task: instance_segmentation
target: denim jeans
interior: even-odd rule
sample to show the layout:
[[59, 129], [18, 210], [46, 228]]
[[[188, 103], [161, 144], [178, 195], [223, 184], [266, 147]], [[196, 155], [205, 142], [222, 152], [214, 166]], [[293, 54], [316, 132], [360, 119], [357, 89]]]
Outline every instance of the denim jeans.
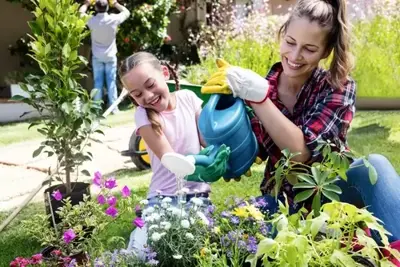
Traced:
[[[373, 165], [376, 170], [378, 175], [378, 179], [376, 184], [372, 185], [369, 179], [368, 170], [364, 165], [361, 159], [356, 160], [352, 163], [350, 168], [347, 173], [347, 182], [342, 179], [336, 183], [342, 190], [340, 197], [341, 201], [352, 204], [360, 208], [364, 207], [376, 217], [380, 219], [384, 224], [385, 229], [393, 235], [388, 237], [390, 242], [393, 242], [400, 239], [400, 178], [392, 165], [385, 156], [377, 154], [371, 154], [368, 158], [369, 162]], [[261, 196], [266, 204], [262, 209], [271, 213], [277, 212], [278, 207], [277, 203], [273, 197], [269, 195]], [[290, 212], [296, 212], [300, 205], [296, 207], [290, 206]], [[379, 241], [375, 234], [376, 241]], [[280, 198], [283, 203], [284, 199]]]
[[96, 95], [94, 96], [94, 100], [103, 100], [103, 94], [104, 82], [106, 82], [107, 91], [108, 95], [108, 106], [112, 105], [116, 100], [118, 96], [117, 95], [116, 79], [117, 65], [117, 60], [116, 56], [112, 59], [108, 61], [104, 61], [97, 58], [93, 55], [92, 60], [93, 73], [94, 81], [94, 87], [98, 90]]

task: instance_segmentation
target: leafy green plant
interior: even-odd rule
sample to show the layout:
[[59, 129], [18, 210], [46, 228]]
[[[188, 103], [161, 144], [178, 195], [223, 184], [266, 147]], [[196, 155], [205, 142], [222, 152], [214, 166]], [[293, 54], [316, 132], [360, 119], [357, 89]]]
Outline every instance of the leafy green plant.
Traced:
[[[26, 78], [26, 82], [19, 84], [29, 97], [16, 96], [12, 99], [21, 100], [34, 108], [42, 115], [41, 120], [31, 123], [30, 127], [37, 126], [37, 130], [47, 139], [41, 143], [39, 148], [33, 152], [34, 158], [44, 151], [48, 156], [57, 155], [58, 171], [65, 171], [65, 184], [67, 193], [71, 193], [71, 173], [75, 171], [78, 173], [78, 168], [84, 161], [91, 160], [92, 154], [83, 150], [88, 144], [89, 137], [94, 131], [93, 124], [97, 119], [100, 108], [100, 104], [94, 101], [88, 93], [77, 81], [85, 75], [78, 72], [82, 66], [87, 64], [87, 60], [78, 54], [78, 50], [82, 44], [83, 39], [90, 33], [86, 30], [86, 17], [80, 17], [78, 11], [79, 5], [72, 0], [31, 0], [35, 7], [33, 13], [36, 20], [29, 22], [32, 32], [30, 46], [30, 55], [39, 65], [41, 73], [36, 75], [32, 74]], [[88, 171], [82, 171], [88, 176]]]
[[290, 153], [288, 149], [282, 150], [282, 157], [275, 165], [275, 171], [272, 172], [272, 177], [267, 183], [275, 182], [273, 189], [273, 194], [277, 200], [283, 182], [285, 179], [294, 187], [292, 188], [299, 191], [293, 200], [297, 203], [304, 202], [313, 196], [312, 205], [312, 209], [315, 214], [319, 214], [323, 196], [332, 201], [339, 201], [339, 196], [342, 192], [340, 188], [335, 183], [341, 179], [347, 181], [347, 171], [351, 168], [357, 168], [363, 166], [367, 167], [369, 171], [369, 177], [371, 184], [375, 184], [377, 180], [377, 174], [375, 169], [368, 161], [365, 157], [358, 157], [363, 160], [363, 164], [358, 166], [350, 165], [350, 161], [356, 159], [356, 156], [350, 151], [340, 142], [333, 142], [329, 141], [320, 141], [316, 150], [320, 151], [321, 155], [321, 159], [315, 162], [311, 166], [292, 160], [299, 153]]
[[[93, 185], [101, 188], [95, 199], [86, 194], [83, 201], [76, 205], [71, 204], [70, 197], [60, 200], [65, 204], [56, 211], [62, 221], [53, 228], [51, 215], [37, 214], [31, 218], [22, 221], [24, 231], [31, 237], [39, 242], [43, 246], [47, 246], [54, 247], [63, 252], [65, 256], [74, 255], [81, 252], [90, 252], [91, 257], [99, 256], [104, 250], [104, 245], [101, 241], [100, 236], [103, 231], [112, 224], [118, 222], [118, 218], [123, 214], [133, 214], [133, 205], [136, 200], [136, 195], [132, 193], [126, 185], [121, 191], [121, 197], [117, 198], [113, 193], [113, 189], [117, 187], [116, 179], [112, 178], [106, 178], [97, 171], [93, 180]], [[116, 243], [122, 241], [117, 237], [110, 237], [109, 242]], [[56, 194], [52, 196], [57, 199]]]
[[131, 16], [122, 24], [121, 24], [117, 34], [117, 40], [119, 55], [122, 59], [141, 49], [158, 49], [163, 42], [165, 37], [167, 37], [167, 27], [170, 22], [169, 16], [176, 8], [175, 1], [165, 0], [152, 1], [130, 0], [122, 0], [121, 3], [125, 5], [131, 12]]
[[[307, 217], [303, 217], [306, 212], [303, 208], [296, 214], [289, 215], [289, 206], [286, 200], [285, 204], [279, 201], [280, 211], [274, 215], [270, 221], [277, 233], [275, 237], [267, 237], [261, 240], [256, 253], [248, 256], [247, 260], [252, 266], [256, 266], [257, 260], [261, 259], [263, 266], [347, 266], [394, 266], [382, 253], [382, 249], [390, 251], [396, 258], [400, 258], [399, 252], [390, 248], [386, 236], [387, 232], [380, 223], [381, 222], [365, 209], [359, 209], [352, 205], [335, 201], [322, 205], [320, 216], [310, 213]], [[364, 230], [365, 226], [377, 231], [382, 239], [383, 245], [379, 245]], [[360, 265], [366, 262], [370, 265]]]

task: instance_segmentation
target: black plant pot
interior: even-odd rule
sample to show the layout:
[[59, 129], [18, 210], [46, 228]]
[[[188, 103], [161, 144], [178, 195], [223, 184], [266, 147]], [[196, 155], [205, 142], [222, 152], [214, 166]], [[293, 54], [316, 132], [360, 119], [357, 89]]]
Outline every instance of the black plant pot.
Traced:
[[[72, 192], [68, 196], [66, 193], [66, 188], [64, 184], [60, 184], [52, 186], [48, 188], [44, 191], [45, 203], [46, 214], [49, 215], [53, 213], [55, 220], [56, 225], [61, 222], [61, 220], [56, 212], [60, 208], [64, 206], [64, 202], [61, 200], [59, 201], [53, 198], [52, 193], [58, 189], [62, 195], [63, 199], [70, 197], [71, 203], [72, 205], [76, 205], [84, 199], [84, 195], [88, 195], [90, 199], [90, 184], [82, 182], [72, 182], [71, 185]], [[50, 195], [50, 204], [48, 200], [47, 193], [51, 194]], [[52, 217], [50, 219], [51, 225], [53, 225]], [[51, 203], [51, 209], [49, 208]]]

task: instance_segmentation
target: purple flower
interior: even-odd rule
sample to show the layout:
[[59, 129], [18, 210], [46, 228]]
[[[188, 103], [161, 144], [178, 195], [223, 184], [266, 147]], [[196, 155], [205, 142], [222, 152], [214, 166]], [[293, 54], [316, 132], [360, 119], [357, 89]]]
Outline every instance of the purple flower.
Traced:
[[74, 267], [78, 266], [77, 263], [76, 259], [73, 259], [69, 262], [68, 267]]
[[102, 185], [102, 176], [100, 172], [98, 171], [97, 171], [94, 173], [93, 184], [98, 186], [101, 187]]
[[117, 201], [117, 198], [114, 196], [112, 196], [107, 199], [107, 203], [111, 206], [115, 206]]
[[239, 224], [240, 221], [238, 217], [236, 216], [232, 216], [231, 219], [230, 219], [233, 224]]
[[124, 198], [129, 197], [131, 193], [130, 189], [126, 186], [124, 186], [121, 191], [123, 199]]
[[257, 251], [257, 241], [255, 237], [251, 236], [249, 236], [248, 240], [247, 251], [253, 254], [255, 254]]
[[105, 187], [108, 189], [112, 189], [116, 187], [117, 185], [116, 183], [116, 179], [114, 178], [110, 178], [108, 179], [107, 179], [105, 183]]
[[269, 229], [267, 225], [263, 222], [262, 222], [259, 228], [261, 234], [265, 236], [267, 236], [267, 235], [269, 231]]
[[64, 242], [68, 244], [69, 243], [76, 237], [75, 231], [74, 233], [73, 229], [68, 229], [68, 230], [64, 232], [63, 236]]
[[57, 190], [53, 192], [52, 195], [55, 200], [60, 201], [62, 199], [62, 195], [59, 190]]
[[160, 261], [153, 259], [149, 260], [147, 263], [148, 265], [152, 265], [156, 266], [160, 263], [158, 262]]
[[213, 213], [215, 210], [215, 206], [213, 205], [209, 205], [207, 208], [207, 212], [211, 214], [213, 214]]
[[114, 206], [110, 206], [105, 212], [106, 214], [114, 218], [117, 216], [118, 212], [118, 211]]
[[268, 204], [262, 196], [261, 199], [260, 197], [257, 201], [257, 204], [254, 206], [259, 207], [263, 207], [267, 205]]
[[244, 249], [245, 251], [246, 247], [246, 242], [243, 240], [239, 240], [238, 243], [238, 248], [240, 249]]
[[225, 211], [222, 211], [221, 213], [221, 217], [229, 218], [231, 216], [229, 212]]
[[97, 199], [98, 203], [102, 205], [106, 203], [106, 200], [104, 196], [100, 194], [100, 195], [97, 196]]
[[145, 223], [142, 218], [138, 217], [133, 221], [133, 224], [137, 227], [141, 228], [143, 227]]

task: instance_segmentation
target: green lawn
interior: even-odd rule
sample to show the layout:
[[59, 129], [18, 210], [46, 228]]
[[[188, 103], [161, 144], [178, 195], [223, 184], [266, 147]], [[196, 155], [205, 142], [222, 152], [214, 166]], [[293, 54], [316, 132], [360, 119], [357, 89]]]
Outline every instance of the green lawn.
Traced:
[[[28, 141], [44, 137], [34, 128], [28, 129], [30, 121], [25, 121], [23, 122], [19, 122], [4, 124], [0, 124], [0, 146], [4, 146], [9, 144], [16, 143], [24, 141]], [[134, 119], [134, 109], [129, 109], [122, 111], [116, 115], [110, 115], [101, 123], [105, 125], [100, 127], [104, 130], [108, 127], [113, 127], [126, 124], [133, 123]]]
[[[352, 149], [361, 154], [379, 153], [388, 157], [400, 174], [400, 112], [358, 112], [349, 133], [349, 142]], [[30, 240], [21, 230], [19, 222], [23, 219], [28, 218], [34, 213], [44, 212], [44, 207], [43, 203], [39, 203], [30, 205], [23, 210], [7, 229], [0, 234], [0, 266], [8, 266], [10, 261], [17, 256], [27, 256], [40, 251], [40, 245]], [[222, 180], [212, 185], [212, 200], [219, 208], [223, 207], [226, 197], [230, 195], [234, 195], [242, 197], [260, 194], [258, 188], [262, 175], [263, 166], [255, 166], [253, 170], [253, 176], [249, 178], [244, 177], [239, 183], [233, 181], [228, 183]], [[115, 174], [120, 184], [137, 185], [141, 186], [134, 191], [140, 196], [144, 198], [150, 175], [148, 171], [139, 173], [134, 169], [115, 172]], [[132, 218], [127, 217], [123, 217], [120, 224], [110, 226], [103, 236], [104, 240], [111, 236], [116, 235], [122, 236], [127, 240], [133, 228], [132, 223]], [[6, 213], [0, 213], [0, 221], [4, 220]], [[4, 133], [0, 127], [0, 140], [4, 140], [1, 135]], [[123, 121], [122, 116], [128, 116], [123, 113], [119, 122]], [[7, 127], [18, 127], [19, 124]]]

